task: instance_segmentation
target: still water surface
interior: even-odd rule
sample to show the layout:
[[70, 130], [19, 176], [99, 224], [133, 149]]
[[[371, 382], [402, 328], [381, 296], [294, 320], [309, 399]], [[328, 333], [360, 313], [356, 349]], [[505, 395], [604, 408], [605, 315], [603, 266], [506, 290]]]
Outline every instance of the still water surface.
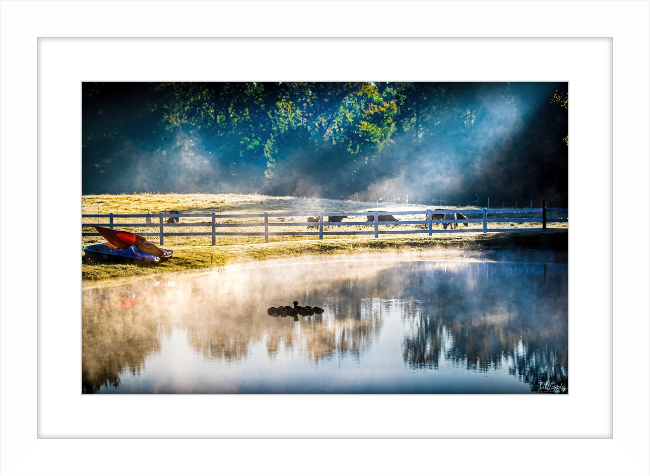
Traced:
[[[336, 261], [325, 263], [268, 265], [197, 275], [164, 276], [118, 288], [84, 290], [83, 295], [82, 340], [82, 392], [87, 393], [558, 393], [568, 393], [568, 274], [566, 254], [520, 253], [459, 254], [435, 261]], [[270, 317], [266, 309], [293, 303], [324, 308], [322, 315], [291, 317]]]

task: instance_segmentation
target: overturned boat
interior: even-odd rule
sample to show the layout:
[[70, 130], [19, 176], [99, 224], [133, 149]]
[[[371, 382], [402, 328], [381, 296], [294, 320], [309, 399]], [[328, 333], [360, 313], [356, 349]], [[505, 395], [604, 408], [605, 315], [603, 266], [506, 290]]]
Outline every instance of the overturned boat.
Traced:
[[84, 254], [84, 261], [91, 262], [123, 262], [149, 266], [165, 261], [173, 256], [173, 251], [162, 249], [150, 242], [140, 235], [130, 232], [101, 227], [95, 227], [99, 233], [107, 239], [108, 243], [90, 245], [83, 248]]

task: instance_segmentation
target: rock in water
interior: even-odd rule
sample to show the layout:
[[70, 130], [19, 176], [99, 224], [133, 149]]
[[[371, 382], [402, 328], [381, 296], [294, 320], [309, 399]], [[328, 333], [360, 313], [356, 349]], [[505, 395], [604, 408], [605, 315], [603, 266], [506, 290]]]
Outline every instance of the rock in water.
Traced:
[[273, 307], [269, 308], [267, 312], [270, 316], [279, 317], [277, 316], [284, 317], [288, 316], [296, 318], [293, 320], [298, 320], [297, 315], [307, 316], [311, 316], [315, 314], [321, 314], [325, 311], [321, 308], [317, 307], [306, 306], [302, 307], [298, 305], [298, 301], [293, 301], [293, 306], [280, 306], [277, 308]]

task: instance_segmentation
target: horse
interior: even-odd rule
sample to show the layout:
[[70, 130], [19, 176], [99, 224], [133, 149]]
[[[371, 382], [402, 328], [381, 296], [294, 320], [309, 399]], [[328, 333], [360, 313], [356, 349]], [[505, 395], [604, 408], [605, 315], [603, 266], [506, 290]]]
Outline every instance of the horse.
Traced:
[[[456, 213], [456, 219], [459, 220], [466, 220], [468, 219], [464, 214], [460, 213]], [[468, 223], [466, 223], [462, 224], [466, 227], [468, 227]], [[456, 226], [459, 224], [455, 224]]]
[[[457, 219], [456, 216], [458, 214], [452, 213], [432, 213], [432, 220], [453, 220]], [[457, 224], [449, 223], [443, 223], [443, 229], [445, 229], [446, 231], [448, 225], [452, 225], [452, 229], [453, 228], [455, 224], [457, 227]], [[445, 210], [435, 210], [432, 212], [441, 212], [439, 211], [445, 212]], [[428, 213], [427, 215], [427, 221], [429, 218]]]
[[[400, 221], [392, 215], [378, 215], [377, 221]], [[367, 222], [374, 222], [374, 215], [367, 215]]]
[[[318, 216], [314, 217], [309, 217], [307, 218], [307, 222], [320, 222], [320, 217], [316, 217]], [[307, 227], [309, 228], [316, 228], [316, 226], [314, 225], [310, 226]]]
[[[167, 223], [179, 223], [180, 220], [179, 217], [170, 217], [167, 219]], [[176, 210], [171, 210], [170, 209], [169, 214], [180, 214], [180, 211]]]

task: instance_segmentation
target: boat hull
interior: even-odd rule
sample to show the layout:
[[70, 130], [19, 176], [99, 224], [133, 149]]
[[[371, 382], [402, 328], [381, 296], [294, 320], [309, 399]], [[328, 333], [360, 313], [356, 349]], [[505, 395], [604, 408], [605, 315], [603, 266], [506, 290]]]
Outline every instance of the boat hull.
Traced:
[[164, 250], [147, 240], [142, 236], [134, 233], [102, 227], [95, 227], [100, 234], [119, 250], [125, 250], [132, 246], [134, 246], [140, 251], [147, 254], [155, 255], [161, 258], [169, 258], [174, 253], [170, 250]]
[[162, 258], [158, 256], [142, 252], [133, 245], [125, 249], [119, 249], [108, 243], [91, 245], [83, 248], [84, 253], [83, 260], [87, 263], [126, 263], [135, 264], [141, 266], [153, 266], [168, 259], [171, 254]]

